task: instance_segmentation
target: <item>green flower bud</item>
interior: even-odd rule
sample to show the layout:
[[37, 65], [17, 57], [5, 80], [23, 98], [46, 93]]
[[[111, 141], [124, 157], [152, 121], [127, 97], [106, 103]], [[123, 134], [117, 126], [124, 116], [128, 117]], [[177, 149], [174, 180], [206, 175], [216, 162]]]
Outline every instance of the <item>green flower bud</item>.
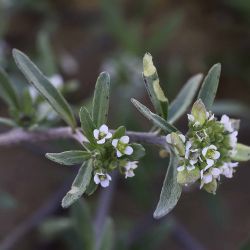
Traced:
[[206, 121], [207, 119], [207, 112], [205, 106], [202, 101], [201, 99], [200, 99], [196, 101], [193, 105], [191, 113], [193, 115], [195, 123], [196, 122], [198, 122], [198, 124], [202, 126]]
[[203, 188], [205, 190], [209, 193], [211, 193], [215, 195], [216, 193], [216, 191], [218, 186], [217, 182], [215, 178], [213, 178], [212, 182], [209, 183], [204, 185]]
[[[171, 134], [171, 140], [172, 144], [177, 150], [180, 156], [184, 156], [185, 154], [185, 146], [183, 141], [180, 137], [180, 135], [174, 132], [172, 133]], [[184, 135], [183, 137], [185, 138]]]
[[186, 169], [177, 173], [177, 182], [182, 185], [188, 185], [193, 183], [199, 179], [200, 177], [200, 172], [199, 168], [196, 167], [196, 168], [190, 171], [189, 171]]

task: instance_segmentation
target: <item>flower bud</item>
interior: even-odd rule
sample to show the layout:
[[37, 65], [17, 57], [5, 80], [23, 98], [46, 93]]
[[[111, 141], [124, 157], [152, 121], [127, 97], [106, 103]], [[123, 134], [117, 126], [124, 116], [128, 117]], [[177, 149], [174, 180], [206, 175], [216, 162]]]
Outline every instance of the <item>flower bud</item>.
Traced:
[[182, 185], [186, 185], [194, 183], [196, 181], [200, 178], [200, 171], [196, 166], [194, 169], [189, 171], [185, 169], [185, 170], [178, 172], [177, 177], [177, 182]]
[[216, 179], [214, 177], [213, 180], [209, 183], [204, 185], [203, 188], [205, 190], [209, 193], [216, 194], [217, 186], [218, 186], [217, 183]]
[[195, 122], [199, 122], [197, 123], [202, 126], [206, 121], [207, 119], [207, 112], [205, 106], [202, 101], [201, 99], [197, 100], [193, 105], [192, 110], [191, 112], [194, 118]]

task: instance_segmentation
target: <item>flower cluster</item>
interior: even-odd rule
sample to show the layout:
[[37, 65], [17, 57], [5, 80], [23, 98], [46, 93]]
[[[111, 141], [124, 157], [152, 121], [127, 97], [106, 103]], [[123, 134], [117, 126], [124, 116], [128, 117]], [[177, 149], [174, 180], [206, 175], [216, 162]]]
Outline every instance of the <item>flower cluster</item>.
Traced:
[[124, 131], [118, 135], [116, 133], [112, 134], [108, 129], [107, 125], [103, 124], [100, 128], [93, 131], [93, 135], [95, 139], [97, 144], [99, 145], [98, 152], [97, 156], [94, 163], [95, 168], [94, 177], [94, 181], [96, 185], [100, 184], [103, 188], [108, 187], [110, 182], [112, 178], [109, 173], [111, 171], [115, 169], [115, 168], [119, 168], [120, 172], [125, 175], [125, 178], [131, 177], [135, 176], [134, 171], [137, 167], [138, 161], [131, 161], [129, 158], [134, 152], [133, 146], [129, 144], [130, 138], [126, 136]]
[[177, 182], [183, 185], [188, 185], [196, 182], [200, 182], [200, 188], [202, 188], [208, 192], [215, 194], [221, 176], [225, 176], [227, 178], [232, 178], [236, 167], [238, 166], [238, 162], [233, 162], [232, 159], [236, 152], [238, 130], [238, 122], [235, 120], [231, 120], [228, 116], [224, 115], [222, 116], [221, 120], [217, 120], [211, 112], [207, 112], [204, 105], [200, 99], [193, 106], [191, 114], [188, 114], [189, 125], [189, 129], [186, 136], [177, 133], [173, 133], [166, 136], [167, 143], [172, 144], [176, 149], [179, 159], [179, 164], [177, 170]]

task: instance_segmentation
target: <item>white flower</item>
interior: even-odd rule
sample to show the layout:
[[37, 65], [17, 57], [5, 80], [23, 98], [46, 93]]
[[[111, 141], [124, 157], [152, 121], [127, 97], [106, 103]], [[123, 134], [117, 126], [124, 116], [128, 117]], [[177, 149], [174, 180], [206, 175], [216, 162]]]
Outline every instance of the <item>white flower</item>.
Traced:
[[104, 144], [106, 140], [111, 138], [112, 136], [112, 135], [109, 131], [107, 125], [103, 124], [99, 129], [95, 129], [93, 132], [94, 137], [97, 141], [97, 144]]
[[203, 148], [202, 153], [202, 155], [206, 158], [207, 166], [205, 167], [205, 171], [206, 170], [212, 166], [214, 165], [215, 161], [216, 160], [220, 158], [220, 153], [221, 152], [217, 151], [217, 147], [214, 145], [210, 145], [210, 146]]
[[125, 154], [126, 155], [131, 155], [133, 153], [133, 149], [132, 147], [128, 145], [129, 141], [129, 137], [127, 136], [123, 136], [119, 139], [113, 139], [112, 142], [113, 147], [116, 149], [116, 153], [118, 158]]
[[137, 167], [138, 161], [132, 161], [130, 162], [126, 162], [128, 163], [124, 166], [125, 170], [125, 178], [129, 177], [133, 177], [135, 176], [134, 172], [134, 168], [135, 170], [138, 166]]
[[[166, 137], [166, 142], [170, 144], [172, 144], [172, 141], [171, 134], [168, 134]], [[178, 134], [178, 135], [182, 141], [184, 144], [186, 140], [186, 139], [184, 135], [182, 134]]]
[[105, 174], [101, 172], [96, 172], [98, 173], [95, 173], [94, 177], [94, 181], [97, 185], [99, 184], [104, 188], [108, 187], [109, 185], [109, 183], [112, 179], [110, 175], [109, 174]]
[[223, 164], [220, 168], [221, 174], [228, 178], [232, 178], [233, 176], [234, 168], [238, 166], [238, 162], [232, 163], [234, 162], [227, 162]]
[[237, 143], [238, 137], [237, 139], [238, 133], [238, 131], [235, 131], [230, 134], [229, 135], [229, 141], [230, 145], [232, 148], [231, 152], [231, 156], [234, 156], [235, 155], [237, 151], [236, 150]]
[[223, 115], [221, 118], [221, 121], [220, 121], [224, 126], [225, 130], [231, 133], [232, 132], [234, 131], [232, 124], [232, 122], [231, 122], [229, 117], [227, 115]]
[[212, 168], [211, 170], [205, 173], [203, 173], [207, 170], [203, 169], [200, 172], [201, 178], [201, 182], [200, 189], [205, 185], [203, 184], [207, 184], [213, 181], [214, 177], [216, 179], [218, 179], [220, 178], [221, 170], [219, 168]]

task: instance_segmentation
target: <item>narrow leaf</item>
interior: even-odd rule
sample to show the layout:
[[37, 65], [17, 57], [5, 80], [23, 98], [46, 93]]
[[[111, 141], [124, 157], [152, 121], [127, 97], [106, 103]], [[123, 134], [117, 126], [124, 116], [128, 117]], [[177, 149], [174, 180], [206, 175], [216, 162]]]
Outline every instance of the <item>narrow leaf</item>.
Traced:
[[73, 128], [77, 127], [76, 126], [76, 121], [73, 113], [68, 103], [61, 94], [49, 81], [37, 67], [27, 56], [18, 50], [14, 49], [13, 52], [13, 56], [18, 67], [22, 72], [27, 79], [40, 93], [50, 104], [53, 108], [62, 118], [69, 125]]
[[94, 230], [93, 230], [91, 218], [89, 209], [86, 203], [87, 202], [81, 201], [83, 200], [79, 200], [72, 206], [71, 213], [72, 223], [79, 240], [82, 244], [82, 249], [94, 250], [92, 249], [94, 249]]
[[47, 153], [45, 156], [52, 161], [64, 165], [72, 165], [81, 164], [85, 161], [89, 159], [90, 159], [91, 155], [89, 152], [77, 150], [73, 150], [71, 151], [67, 151], [59, 153]]
[[18, 97], [10, 81], [8, 76], [5, 71], [1, 68], [0, 69], [0, 95], [3, 100], [11, 107], [17, 110], [19, 109], [19, 102]]
[[0, 125], [9, 126], [10, 127], [14, 127], [18, 125], [12, 120], [7, 118], [6, 118], [0, 117]]
[[92, 175], [93, 165], [92, 160], [90, 160], [86, 163], [84, 162], [80, 168], [76, 177], [72, 185], [71, 189], [62, 200], [62, 207], [65, 208], [69, 207], [71, 205], [76, 201], [83, 195], [86, 190], [86, 189], [90, 182]]
[[172, 152], [170, 157], [170, 161], [161, 192], [159, 201], [156, 209], [154, 213], [154, 218], [158, 219], [168, 214], [176, 205], [181, 195], [182, 190], [180, 185], [177, 182], [177, 171], [178, 159], [174, 153]]
[[109, 107], [109, 96], [110, 82], [110, 78], [108, 72], [104, 72], [99, 75], [99, 76], [96, 83], [93, 101], [92, 117], [93, 121], [97, 127], [99, 127], [107, 122], [108, 111]]
[[197, 74], [188, 80], [175, 99], [170, 105], [169, 110], [168, 118], [168, 122], [172, 124], [176, 121], [185, 113], [188, 108], [192, 103], [198, 89], [203, 76], [202, 74]]
[[250, 159], [250, 147], [242, 144], [238, 143], [236, 149], [236, 153], [234, 157], [233, 156], [233, 160], [238, 161], [249, 161]]
[[79, 114], [81, 125], [82, 131], [83, 129], [84, 134], [90, 142], [91, 144], [95, 144], [95, 140], [93, 134], [93, 132], [96, 127], [94, 124], [88, 111], [85, 107], [82, 107], [80, 110]]
[[104, 225], [102, 233], [100, 242], [100, 246], [99, 250], [112, 250], [114, 246], [114, 238], [115, 240], [114, 233], [114, 224], [112, 219], [111, 218], [107, 218]]
[[152, 60], [152, 56], [148, 53], [146, 53], [143, 59], [143, 72], [144, 82], [151, 101], [156, 111], [156, 113], [165, 119], [167, 119], [168, 113], [168, 100], [165, 95], [160, 85], [160, 84], [156, 68], [155, 67]]
[[201, 99], [205, 105], [207, 109], [207, 110], [211, 110], [217, 91], [221, 72], [221, 64], [219, 63], [217, 64], [215, 64], [209, 71], [202, 84], [202, 86], [198, 96], [198, 99]]
[[133, 161], [134, 160], [138, 160], [143, 157], [145, 156], [145, 149], [141, 144], [133, 143], [129, 146], [132, 146], [133, 150], [133, 154], [129, 156], [127, 156], [129, 160]]
[[165, 120], [156, 114], [155, 114], [152, 112], [145, 106], [136, 100], [132, 98], [131, 101], [138, 110], [155, 125], [161, 129], [166, 133], [176, 132], [177, 130], [174, 126], [170, 124]]

